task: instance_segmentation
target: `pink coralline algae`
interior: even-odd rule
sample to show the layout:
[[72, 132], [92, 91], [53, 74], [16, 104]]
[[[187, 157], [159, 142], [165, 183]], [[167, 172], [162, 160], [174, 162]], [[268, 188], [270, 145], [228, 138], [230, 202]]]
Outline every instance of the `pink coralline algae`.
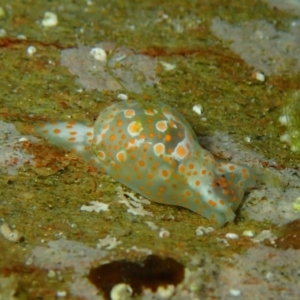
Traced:
[[24, 136], [19, 133], [13, 124], [7, 123], [0, 120], [0, 173], [3, 173], [11, 175], [18, 175], [18, 169], [22, 167], [25, 164], [34, 165], [34, 159], [33, 155], [28, 154], [24, 149], [22, 143], [27, 141], [31, 142], [35, 142], [38, 140], [32, 136]]
[[[151, 87], [159, 82], [156, 72], [157, 60], [124, 47], [117, 47], [114, 43], [106, 42], [101, 42], [93, 48], [86, 46], [80, 46], [77, 48], [67, 49], [61, 51], [61, 65], [67, 67], [72, 74], [78, 76], [77, 82], [83, 87], [88, 90], [92, 90], [95, 89], [99, 91], [106, 90], [112, 91], [121, 90], [125, 90], [136, 93], [142, 92], [143, 88], [147, 86]], [[92, 54], [95, 49], [101, 50], [104, 54], [102, 59], [97, 58]]]
[[211, 30], [216, 36], [229, 44], [230, 49], [239, 55], [246, 63], [255, 68], [256, 71], [260, 71], [267, 75], [275, 74], [290, 73], [296, 73], [300, 71], [300, 36], [299, 32], [300, 28], [300, 22], [299, 20], [292, 22], [288, 31], [278, 31], [274, 25], [264, 20], [250, 21], [237, 24], [231, 24], [218, 18], [212, 20]]

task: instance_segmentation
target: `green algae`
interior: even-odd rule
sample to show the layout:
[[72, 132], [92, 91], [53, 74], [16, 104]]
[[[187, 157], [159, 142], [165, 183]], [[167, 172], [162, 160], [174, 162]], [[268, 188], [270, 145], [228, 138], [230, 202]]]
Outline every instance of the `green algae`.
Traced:
[[291, 147], [291, 150], [296, 152], [300, 151], [300, 90], [299, 90], [295, 92], [290, 92], [284, 99], [285, 103], [284, 110], [284, 115], [286, 119], [287, 130], [289, 137], [289, 143]]
[[297, 212], [300, 212], [300, 197], [297, 197], [293, 203], [292, 205], [294, 210]]

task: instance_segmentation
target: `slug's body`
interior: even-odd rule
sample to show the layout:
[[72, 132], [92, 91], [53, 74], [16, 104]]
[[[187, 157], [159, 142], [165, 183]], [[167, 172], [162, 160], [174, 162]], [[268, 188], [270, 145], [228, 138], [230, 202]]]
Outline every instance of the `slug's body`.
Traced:
[[101, 171], [105, 172], [123, 184], [147, 198], [155, 202], [185, 207], [209, 219], [213, 226], [220, 227], [227, 222], [232, 222], [235, 217], [234, 213], [240, 204], [246, 190], [254, 186], [255, 181], [248, 167], [225, 162], [218, 161], [198, 144], [196, 136], [187, 121], [175, 109], [163, 104], [145, 104], [134, 101], [124, 101], [112, 105], [102, 111], [93, 126], [88, 126], [74, 121], [43, 124], [38, 130], [40, 134], [49, 139], [52, 143], [74, 151], [82, 156], [86, 160], [96, 165]]

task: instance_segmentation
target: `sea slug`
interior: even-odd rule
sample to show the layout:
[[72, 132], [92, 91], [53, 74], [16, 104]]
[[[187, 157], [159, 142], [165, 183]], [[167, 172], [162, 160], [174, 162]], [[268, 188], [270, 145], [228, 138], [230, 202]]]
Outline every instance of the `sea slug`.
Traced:
[[115, 103], [101, 111], [93, 126], [74, 121], [44, 123], [39, 126], [37, 130], [39, 134], [48, 139], [51, 143], [72, 151], [80, 155], [87, 161], [94, 164], [99, 170], [108, 174], [126, 186], [147, 198], [158, 203], [181, 206], [191, 210], [207, 218], [214, 227], [222, 227], [225, 223], [234, 221], [236, 211], [244, 196], [245, 191], [255, 186], [255, 177], [251, 170], [248, 166], [234, 164], [229, 162], [216, 160], [211, 153], [202, 148], [198, 143], [197, 138], [191, 127], [182, 115], [173, 108], [164, 104], [145, 103], [131, 100]]

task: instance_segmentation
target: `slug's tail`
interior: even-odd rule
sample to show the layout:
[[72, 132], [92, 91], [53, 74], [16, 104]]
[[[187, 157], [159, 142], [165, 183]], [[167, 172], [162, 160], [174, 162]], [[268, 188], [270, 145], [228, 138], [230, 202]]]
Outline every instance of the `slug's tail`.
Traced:
[[59, 146], [74, 153], [78, 155], [88, 162], [95, 164], [99, 164], [98, 160], [92, 149], [93, 137], [93, 126], [80, 122], [71, 121], [67, 122], [48, 122], [39, 124], [35, 129], [37, 134], [47, 139], [51, 144]]

